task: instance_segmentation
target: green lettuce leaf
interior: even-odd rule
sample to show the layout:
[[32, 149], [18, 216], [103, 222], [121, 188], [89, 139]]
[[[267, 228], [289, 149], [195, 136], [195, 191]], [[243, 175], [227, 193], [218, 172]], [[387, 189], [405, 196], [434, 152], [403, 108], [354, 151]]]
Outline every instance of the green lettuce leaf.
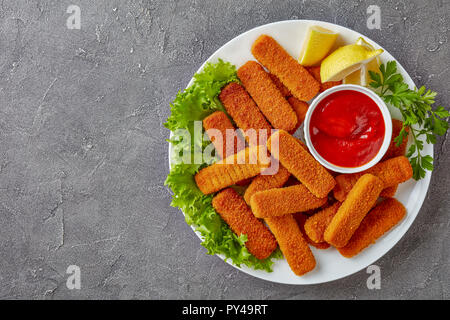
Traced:
[[[203, 195], [195, 183], [194, 176], [207, 163], [197, 164], [187, 164], [181, 163], [172, 166], [165, 183], [173, 192], [172, 206], [180, 208], [184, 212], [186, 222], [194, 227], [201, 235], [203, 240], [202, 244], [207, 250], [207, 254], [221, 254], [238, 266], [245, 265], [252, 268], [272, 271], [272, 258], [282, 258], [281, 250], [277, 249], [268, 259], [260, 260], [250, 254], [245, 246], [247, 239], [246, 235], [237, 236], [221, 218], [211, 205], [213, 195]], [[188, 129], [192, 137], [191, 141], [185, 141], [176, 135], [168, 141], [173, 144], [173, 153], [191, 149], [191, 161], [194, 155], [194, 145], [200, 146], [198, 150], [202, 150], [209, 142], [199, 142], [200, 137], [194, 138], [193, 122], [202, 120], [207, 116], [215, 111], [224, 109], [218, 98], [221, 88], [231, 82], [239, 82], [234, 65], [220, 60], [216, 63], [208, 63], [203, 70], [195, 75], [193, 84], [185, 90], [178, 93], [171, 105], [171, 114], [164, 125], [173, 132], [179, 129]]]

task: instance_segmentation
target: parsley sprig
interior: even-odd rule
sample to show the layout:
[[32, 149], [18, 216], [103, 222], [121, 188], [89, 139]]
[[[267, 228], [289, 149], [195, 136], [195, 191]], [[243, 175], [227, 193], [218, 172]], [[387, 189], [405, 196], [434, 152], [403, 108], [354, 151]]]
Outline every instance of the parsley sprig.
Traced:
[[387, 103], [399, 109], [403, 118], [403, 126], [399, 134], [394, 140], [398, 147], [408, 136], [408, 132], [412, 134], [413, 142], [409, 148], [406, 155], [409, 159], [413, 169], [413, 178], [418, 181], [425, 176], [426, 170], [433, 171], [433, 158], [429, 155], [423, 155], [422, 152], [424, 145], [423, 137], [427, 143], [436, 143], [436, 135], [441, 136], [445, 134], [450, 124], [446, 121], [450, 114], [444, 107], [439, 106], [433, 110], [432, 106], [435, 102], [436, 92], [427, 89], [423, 86], [418, 89], [411, 90], [405, 82], [401, 74], [397, 73], [397, 65], [395, 61], [390, 61], [385, 64], [381, 64], [379, 69], [381, 73], [369, 71], [371, 80], [370, 85], [381, 98]]

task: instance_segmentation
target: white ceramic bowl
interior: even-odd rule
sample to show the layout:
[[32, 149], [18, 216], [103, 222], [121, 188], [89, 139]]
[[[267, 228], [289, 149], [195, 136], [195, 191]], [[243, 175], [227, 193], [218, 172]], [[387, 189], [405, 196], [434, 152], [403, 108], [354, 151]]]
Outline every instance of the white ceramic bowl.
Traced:
[[[392, 121], [390, 113], [385, 103], [378, 95], [368, 88], [362, 86], [349, 84], [345, 84], [343, 85], [335, 86], [323, 92], [315, 98], [309, 107], [304, 122], [304, 135], [306, 143], [311, 153], [317, 161], [318, 161], [325, 167], [335, 172], [344, 173], [354, 173], [363, 171], [373, 166], [379, 162], [386, 152], [390, 144], [392, 133]], [[353, 90], [364, 94], [373, 100], [379, 108], [382, 114], [385, 126], [385, 134], [383, 142], [380, 149], [374, 158], [364, 165], [356, 167], [344, 167], [335, 165], [326, 160], [317, 152], [312, 143], [310, 135], [310, 122], [312, 114], [320, 102], [329, 95], [342, 90]]]

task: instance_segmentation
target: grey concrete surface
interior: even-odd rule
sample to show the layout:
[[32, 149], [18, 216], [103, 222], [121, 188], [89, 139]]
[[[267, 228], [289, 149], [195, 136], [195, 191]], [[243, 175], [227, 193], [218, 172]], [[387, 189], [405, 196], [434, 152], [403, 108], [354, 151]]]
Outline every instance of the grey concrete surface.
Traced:
[[[220, 299], [224, 298], [243, 299], [450, 299], [449, 223], [450, 213], [450, 141], [447, 137], [439, 138], [435, 148], [435, 170], [426, 200], [414, 224], [401, 241], [376, 264], [381, 267], [382, 285], [381, 290], [368, 290], [366, 286], [367, 274], [364, 270], [347, 278], [322, 285], [296, 286], [276, 284], [257, 279], [238, 271], [215, 256], [208, 256], [196, 236], [186, 224], [180, 211], [169, 206], [171, 196], [163, 183], [168, 172], [166, 139], [169, 133], [162, 125], [169, 113], [169, 103], [208, 56], [226, 42], [243, 32], [259, 25], [287, 19], [314, 19], [332, 22], [351, 28], [373, 39], [397, 57], [416, 82], [439, 92], [437, 102], [449, 108], [449, 62], [450, 1], [434, 1], [336, 1], [127, 1], [111, 0], [31, 1], [1, 0], [0, 9], [0, 299]], [[366, 26], [366, 8], [373, 3], [381, 6], [382, 30], [368, 30]], [[81, 30], [70, 30], [66, 27], [67, 7], [72, 4], [81, 7]], [[69, 290], [66, 285], [68, 265], [78, 265], [81, 270], [81, 290]]]

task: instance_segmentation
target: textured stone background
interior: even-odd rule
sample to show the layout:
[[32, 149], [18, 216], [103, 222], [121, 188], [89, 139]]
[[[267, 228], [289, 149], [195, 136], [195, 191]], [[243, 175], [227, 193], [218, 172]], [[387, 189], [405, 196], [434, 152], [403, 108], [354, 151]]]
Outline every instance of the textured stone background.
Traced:
[[[293, 286], [276, 284], [253, 278], [222, 262], [218, 257], [208, 256], [178, 210], [169, 206], [170, 196], [163, 183], [168, 172], [166, 139], [169, 133], [162, 125], [168, 115], [170, 102], [180, 88], [184, 87], [204, 60], [224, 43], [248, 29], [271, 22], [289, 19], [317, 19], [336, 23], [361, 32], [376, 41], [397, 57], [418, 85], [425, 85], [441, 93], [437, 102], [449, 107], [449, 1], [253, 1], [121, 1], [117, 0], [29, 1], [1, 0], [0, 8], [0, 298], [58, 299], [63, 298], [162, 298], [315, 299], [450, 298], [449, 219], [450, 141], [446, 137], [439, 139], [435, 147], [435, 170], [426, 200], [416, 221], [402, 240], [378, 262], [382, 272], [382, 290], [367, 290], [365, 271], [331, 283], [312, 286]], [[382, 11], [382, 30], [368, 30], [366, 26], [366, 9], [371, 4], [378, 4]], [[81, 267], [82, 290], [68, 290], [66, 286], [66, 268], [73, 263]], [[67, 30], [67, 8], [71, 3], [81, 7], [81, 30]]]

